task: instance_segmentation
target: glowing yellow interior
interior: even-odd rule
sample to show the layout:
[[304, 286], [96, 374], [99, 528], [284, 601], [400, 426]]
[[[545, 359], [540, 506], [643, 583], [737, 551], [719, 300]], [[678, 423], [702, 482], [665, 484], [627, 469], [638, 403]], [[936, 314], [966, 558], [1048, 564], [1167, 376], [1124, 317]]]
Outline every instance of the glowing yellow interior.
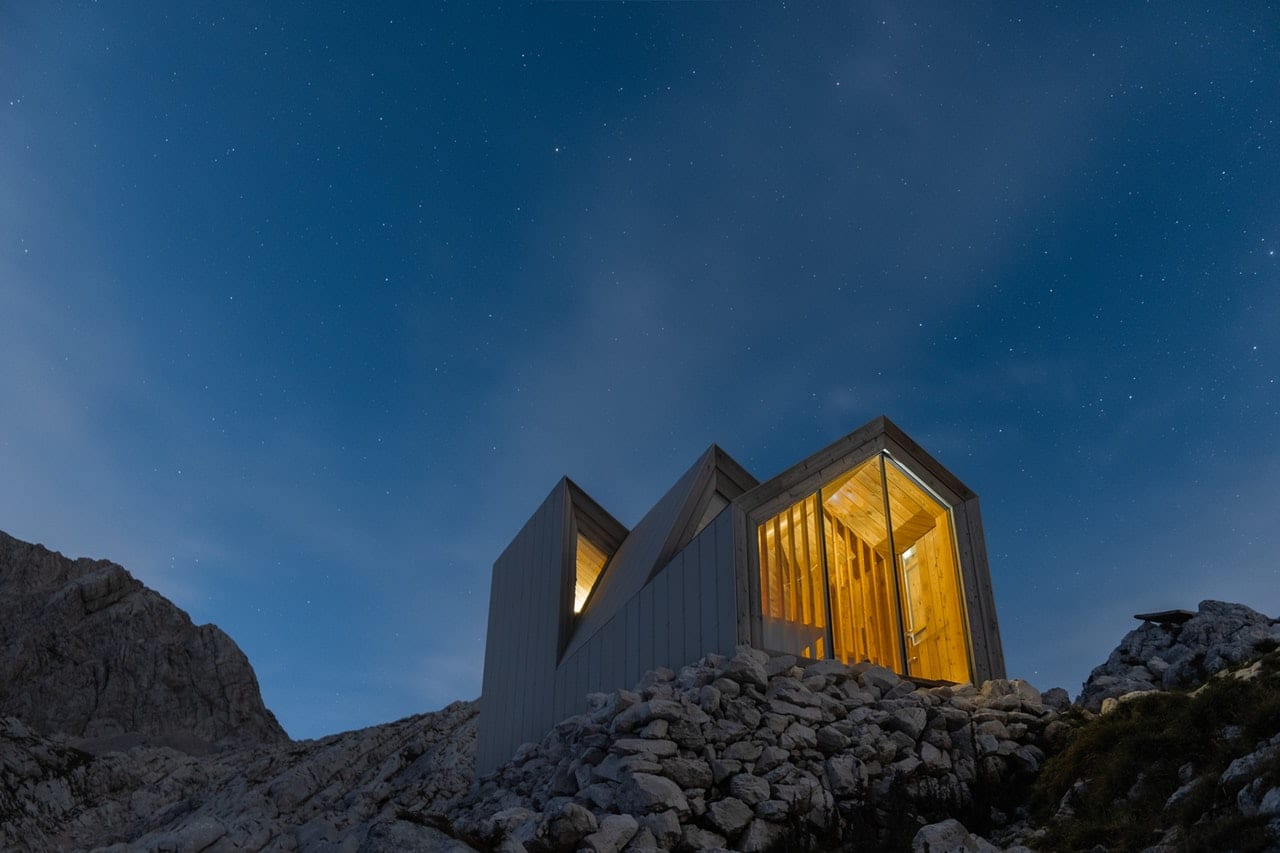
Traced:
[[590, 540], [580, 534], [577, 536], [574, 613], [580, 613], [596, 581], [599, 577], [608, 559], [608, 555]]
[[876, 456], [831, 481], [819, 490], [758, 525], [764, 646], [809, 657], [824, 657], [827, 642], [832, 656], [846, 663], [867, 660], [912, 676], [963, 683], [970, 678], [960, 582], [949, 508], [886, 457]]

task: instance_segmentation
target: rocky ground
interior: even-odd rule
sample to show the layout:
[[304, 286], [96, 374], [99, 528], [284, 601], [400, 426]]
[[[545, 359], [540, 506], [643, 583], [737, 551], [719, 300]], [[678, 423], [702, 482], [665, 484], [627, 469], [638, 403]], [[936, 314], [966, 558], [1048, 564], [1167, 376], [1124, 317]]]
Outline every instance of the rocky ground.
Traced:
[[1206, 602], [1183, 624], [1141, 625], [1094, 671], [1075, 705], [1061, 689], [1042, 693], [1019, 679], [960, 687], [917, 686], [880, 667], [808, 661], [741, 647], [732, 659], [711, 656], [681, 670], [649, 672], [635, 689], [593, 695], [590, 712], [567, 719], [485, 779], [474, 780], [475, 702], [458, 702], [440, 711], [315, 741], [289, 742], [261, 701], [251, 668], [229, 638], [211, 626], [194, 626], [182, 612], [111, 563], [67, 558], [0, 534], [0, 848], [12, 850], [212, 851], [229, 850], [464, 850], [551, 851], [912, 849], [916, 850], [1280, 850], [1280, 623], [1241, 605]]
[[1047, 754], [1069, 734], [1057, 716], [1070, 704], [1064, 691], [1046, 698], [1024, 681], [991, 681], [982, 686], [920, 688], [880, 667], [774, 656], [743, 646], [732, 660], [712, 656], [675, 674], [667, 669], [649, 674], [637, 689], [593, 696], [594, 711], [562, 722], [541, 743], [524, 747], [509, 763], [450, 809], [454, 833], [489, 848], [593, 851], [730, 848], [744, 851], [906, 848], [923, 825], [957, 816], [976, 828], [1011, 822]]
[[1203, 684], [1216, 673], [1257, 658], [1261, 648], [1280, 643], [1280, 625], [1274, 620], [1243, 605], [1214, 601], [1201, 602], [1197, 613], [1186, 622], [1161, 624], [1148, 622], [1126, 635], [1104, 663], [1092, 671], [1077, 702], [1086, 709], [1097, 713], [1108, 698], [1116, 699], [1147, 691], [1188, 689]]
[[473, 778], [476, 703], [460, 702], [435, 713], [318, 740], [230, 750], [196, 757], [168, 747], [139, 746], [94, 756], [71, 747], [64, 736], [40, 736], [15, 718], [0, 719], [0, 849], [15, 850], [201, 851], [206, 850], [325, 850], [376, 851], [469, 849], [407, 815], [410, 810], [430, 809], [470, 789]]

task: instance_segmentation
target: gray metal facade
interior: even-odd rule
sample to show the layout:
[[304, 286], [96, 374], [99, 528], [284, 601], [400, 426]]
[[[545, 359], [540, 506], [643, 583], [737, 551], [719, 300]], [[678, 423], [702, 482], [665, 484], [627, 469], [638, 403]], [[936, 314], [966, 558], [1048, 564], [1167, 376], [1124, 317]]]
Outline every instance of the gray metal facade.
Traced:
[[[587, 693], [632, 687], [646, 671], [663, 666], [677, 669], [710, 653], [731, 654], [738, 643], [760, 644], [759, 566], [750, 531], [768, 514], [814, 489], [814, 484], [877, 453], [889, 453], [950, 503], [954, 521], [975, 679], [1003, 677], [1004, 666], [976, 495], [883, 416], [761, 485], [715, 445], [707, 451], [629, 532], [567, 478], [560, 481], [494, 564], [477, 751], [477, 773], [490, 772], [511, 756], [520, 743], [539, 738], [559, 720], [585, 710]], [[577, 533], [585, 525], [611, 556], [580, 614], [572, 613]]]

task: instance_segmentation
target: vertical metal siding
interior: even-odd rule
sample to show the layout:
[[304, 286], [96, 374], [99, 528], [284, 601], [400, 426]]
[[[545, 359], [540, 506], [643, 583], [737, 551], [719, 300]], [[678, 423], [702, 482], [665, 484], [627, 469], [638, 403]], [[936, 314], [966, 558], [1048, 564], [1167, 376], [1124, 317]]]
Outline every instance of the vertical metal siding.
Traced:
[[718, 621], [718, 633], [715, 650], [721, 654], [731, 655], [739, 641], [738, 634], [737, 613], [739, 608], [738, 595], [737, 566], [735, 555], [733, 528], [734, 511], [730, 509], [721, 513], [715, 521], [717, 593]]
[[718, 628], [719, 600], [717, 591], [718, 569], [716, 560], [717, 540], [715, 531], [719, 516], [692, 542], [690, 548], [697, 546], [698, 558], [698, 605], [700, 612], [700, 634], [698, 643], [702, 656], [718, 649]]
[[477, 772], [489, 772], [507, 758], [521, 742], [539, 737], [554, 722], [556, 690], [555, 656], [559, 632], [560, 598], [564, 572], [565, 487], [562, 482], [548, 497], [494, 565], [477, 754]]
[[684, 579], [685, 574], [684, 553], [671, 563], [668, 590], [668, 628], [669, 637], [668, 658], [665, 665], [673, 669], [678, 669], [685, 656], [684, 640], [685, 616], [684, 596], [685, 594]]
[[682, 659], [673, 665], [678, 668], [702, 656], [701, 627], [703, 609], [700, 600], [700, 576], [702, 567], [700, 561], [700, 548], [697, 538], [683, 552], [684, 579], [682, 600], [683, 614], [683, 650]]
[[640, 675], [639, 653], [640, 637], [640, 596], [636, 596], [629, 601], [625, 610], [626, 628], [626, 657], [624, 673], [624, 684], [628, 690], [634, 686]]
[[643, 587], [638, 597], [639, 629], [639, 645], [638, 674], [652, 670], [655, 666], [655, 647], [654, 584], [651, 583]]
[[669, 610], [668, 591], [670, 576], [668, 572], [663, 571], [651, 582], [653, 593], [653, 656], [652, 669], [665, 666], [669, 656], [669, 642], [668, 619]]

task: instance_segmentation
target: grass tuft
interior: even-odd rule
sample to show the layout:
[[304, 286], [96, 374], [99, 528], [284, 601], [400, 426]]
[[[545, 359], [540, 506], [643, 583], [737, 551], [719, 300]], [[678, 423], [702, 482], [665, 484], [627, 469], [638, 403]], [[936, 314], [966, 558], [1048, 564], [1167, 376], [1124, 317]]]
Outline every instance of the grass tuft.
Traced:
[[[1254, 750], [1258, 742], [1280, 733], [1280, 651], [1272, 650], [1264, 657], [1260, 676], [1250, 681], [1218, 677], [1195, 696], [1182, 693], [1157, 693], [1126, 702], [1109, 714], [1091, 719], [1074, 718], [1073, 732], [1065, 748], [1046, 763], [1033, 792], [1033, 809], [1038, 823], [1048, 827], [1048, 834], [1038, 844], [1045, 850], [1087, 850], [1100, 844], [1110, 849], [1139, 849], [1159, 843], [1170, 826], [1179, 828], [1179, 850], [1263, 850], [1272, 845], [1265, 833], [1266, 818], [1243, 817], [1235, 806], [1237, 790], [1222, 791], [1216, 781], [1231, 761]], [[1198, 784], [1168, 808], [1169, 797], [1183, 784], [1178, 773], [1189, 762]], [[1073, 815], [1056, 817], [1061, 801], [1079, 780], [1085, 784], [1072, 798]], [[1280, 782], [1279, 758], [1262, 772], [1268, 784]]]

